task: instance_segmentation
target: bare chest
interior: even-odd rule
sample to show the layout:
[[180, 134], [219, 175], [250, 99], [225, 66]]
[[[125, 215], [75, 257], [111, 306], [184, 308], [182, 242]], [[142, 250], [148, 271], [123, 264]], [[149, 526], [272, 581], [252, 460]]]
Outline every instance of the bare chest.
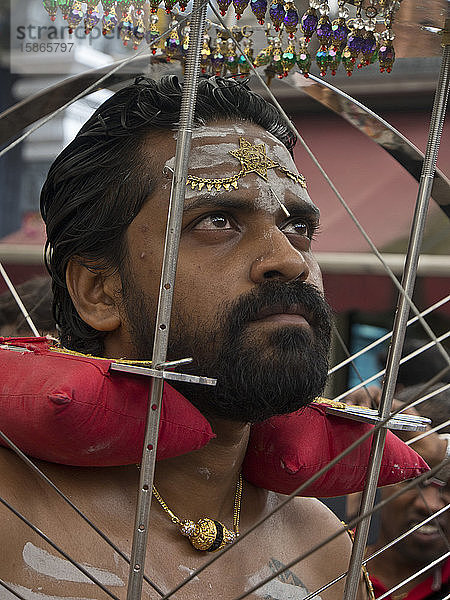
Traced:
[[[179, 600], [231, 600], [243, 597], [268, 600], [301, 600], [320, 585], [320, 575], [314, 561], [303, 561], [303, 564], [280, 573], [295, 553], [303, 550], [287, 533], [268, 526], [243, 540], [223, 556], [195, 551], [191, 548], [188, 541], [171, 528], [170, 523], [161, 530], [161, 524], [156, 521], [150, 531], [141, 600], [155, 600], [179, 587], [173, 597]], [[48, 510], [41, 514], [39, 527], [55, 543], [54, 547], [22, 523], [11, 523], [12, 535], [8, 544], [6, 539], [1, 540], [0, 561], [0, 578], [28, 600], [101, 600], [108, 597], [124, 600], [127, 596], [127, 586], [129, 566], [124, 557], [131, 555], [132, 515], [127, 523], [113, 523], [106, 515], [98, 525], [108, 538], [110, 544], [77, 519]], [[206, 568], [199, 571], [212, 557], [217, 559]]]

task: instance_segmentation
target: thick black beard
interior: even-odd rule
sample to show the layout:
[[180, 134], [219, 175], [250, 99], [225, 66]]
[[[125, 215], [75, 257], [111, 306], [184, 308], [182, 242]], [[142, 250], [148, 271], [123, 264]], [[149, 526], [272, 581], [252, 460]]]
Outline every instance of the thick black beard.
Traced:
[[[172, 324], [168, 355], [172, 359], [191, 356], [195, 359], [191, 365], [183, 367], [183, 371], [216, 378], [218, 382], [215, 387], [175, 382], [170, 383], [196, 406], [206, 417], [219, 418], [239, 422], [259, 422], [276, 415], [291, 413], [308, 404], [323, 392], [327, 377], [331, 327], [331, 312], [321, 293], [312, 285], [300, 282], [283, 283], [276, 281], [267, 281], [230, 305], [223, 306], [214, 329], [207, 323], [193, 331], [188, 315], [177, 315]], [[146, 358], [152, 353], [153, 328], [144, 296], [128, 281], [125, 306], [137, 355]], [[263, 308], [280, 303], [284, 306], [299, 304], [311, 316], [309, 329], [295, 326], [281, 326], [266, 334], [262, 334], [256, 323], [249, 332], [249, 325]]]

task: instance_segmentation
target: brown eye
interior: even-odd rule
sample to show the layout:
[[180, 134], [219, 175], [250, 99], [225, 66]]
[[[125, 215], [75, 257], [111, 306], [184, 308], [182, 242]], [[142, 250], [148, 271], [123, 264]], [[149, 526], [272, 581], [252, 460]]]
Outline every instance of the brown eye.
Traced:
[[229, 217], [221, 213], [212, 214], [205, 217], [201, 220], [195, 225], [194, 229], [207, 230], [228, 229], [232, 228]]
[[304, 236], [309, 238], [309, 224], [301, 220], [293, 221], [288, 223], [282, 227], [282, 231], [286, 234], [295, 234]]

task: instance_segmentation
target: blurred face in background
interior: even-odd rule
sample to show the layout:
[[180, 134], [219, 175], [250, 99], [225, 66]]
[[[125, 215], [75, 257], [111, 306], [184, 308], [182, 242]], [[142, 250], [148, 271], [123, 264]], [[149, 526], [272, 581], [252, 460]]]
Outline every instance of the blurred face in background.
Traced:
[[[430, 477], [430, 480], [407, 491], [387, 504], [381, 511], [380, 538], [379, 543], [386, 543], [397, 537], [442, 508], [450, 502], [450, 484]], [[440, 557], [448, 551], [448, 538], [450, 527], [450, 513], [446, 511], [438, 517], [415, 531], [393, 547], [392, 551], [398, 555], [400, 561], [418, 567], [423, 566]], [[382, 495], [383, 500], [391, 496], [406, 484], [402, 483], [383, 488]]]

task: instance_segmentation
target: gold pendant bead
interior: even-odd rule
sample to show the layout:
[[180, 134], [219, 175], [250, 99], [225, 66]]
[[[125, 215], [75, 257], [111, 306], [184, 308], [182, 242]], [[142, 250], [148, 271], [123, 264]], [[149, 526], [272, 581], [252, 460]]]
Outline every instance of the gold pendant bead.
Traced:
[[[201, 551], [214, 552], [235, 541], [236, 537], [235, 533], [229, 530], [220, 522], [204, 516], [203, 518], [199, 519], [192, 532], [186, 536], [190, 541], [191, 545], [196, 549]], [[189, 523], [193, 523], [191, 520]]]
[[234, 542], [239, 535], [239, 528], [240, 510], [242, 491], [242, 475], [239, 475], [235, 494], [233, 516], [233, 523], [234, 531], [230, 530], [220, 522], [206, 517], [200, 518], [196, 523], [189, 519], [179, 519], [168, 506], [159, 493], [154, 485], [152, 491], [153, 495], [163, 509], [169, 516], [172, 522], [183, 536], [187, 537], [194, 548], [200, 551], [215, 552]]

